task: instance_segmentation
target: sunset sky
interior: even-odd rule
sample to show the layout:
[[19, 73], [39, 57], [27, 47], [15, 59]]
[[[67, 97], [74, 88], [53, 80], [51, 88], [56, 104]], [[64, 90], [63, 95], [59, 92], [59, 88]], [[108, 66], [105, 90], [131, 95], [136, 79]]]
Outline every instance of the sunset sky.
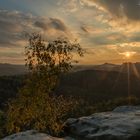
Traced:
[[140, 62], [140, 0], [0, 0], [0, 63], [7, 63], [24, 64], [24, 48], [27, 44], [27, 40], [25, 37], [25, 33], [29, 33], [36, 32], [41, 33], [44, 37], [46, 41], [54, 40], [56, 38], [61, 36], [65, 36], [72, 40], [76, 39], [80, 43], [82, 47], [86, 49], [86, 53], [84, 58], [80, 59], [80, 64], [99, 64], [107, 62], [110, 63], [122, 63], [125, 61]]

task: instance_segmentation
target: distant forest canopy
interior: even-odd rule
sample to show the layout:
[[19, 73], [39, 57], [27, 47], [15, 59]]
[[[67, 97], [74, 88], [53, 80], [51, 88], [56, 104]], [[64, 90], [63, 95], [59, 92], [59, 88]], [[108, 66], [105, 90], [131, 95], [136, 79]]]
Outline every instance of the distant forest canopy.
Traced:
[[[55, 91], [57, 94], [61, 94], [65, 96], [73, 96], [77, 98], [87, 99], [89, 103], [93, 104], [96, 102], [107, 100], [110, 100], [122, 97], [127, 97], [128, 95], [128, 75], [126, 69], [126, 67], [124, 67], [121, 72], [116, 69], [115, 70], [117, 71], [99, 70], [77, 70], [74, 72], [64, 75], [61, 76], [61, 79], [59, 85]], [[0, 105], [5, 104], [8, 100], [9, 99], [15, 97], [17, 93], [19, 88], [23, 86], [24, 82], [25, 75], [19, 75], [17, 76], [1, 76], [0, 79]], [[138, 76], [133, 72], [133, 68], [130, 67], [130, 94], [133, 96], [140, 97], [140, 81]], [[137, 69], [138, 67], [140, 65], [137, 65]]]

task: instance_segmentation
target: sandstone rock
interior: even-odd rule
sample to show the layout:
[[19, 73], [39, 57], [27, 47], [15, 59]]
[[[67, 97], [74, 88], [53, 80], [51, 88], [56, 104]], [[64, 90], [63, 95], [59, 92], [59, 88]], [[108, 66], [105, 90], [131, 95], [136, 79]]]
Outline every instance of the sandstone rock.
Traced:
[[68, 134], [72, 137], [73, 137], [77, 140], [140, 140], [140, 107], [138, 106], [123, 106], [115, 109], [111, 112], [96, 113], [90, 116], [86, 117], [82, 117], [78, 119], [68, 119], [66, 122]]
[[38, 133], [38, 132], [34, 130], [31, 130], [27, 131], [14, 134], [3, 139], [1, 140], [66, 140], [64, 139], [52, 137], [46, 134], [42, 133]]

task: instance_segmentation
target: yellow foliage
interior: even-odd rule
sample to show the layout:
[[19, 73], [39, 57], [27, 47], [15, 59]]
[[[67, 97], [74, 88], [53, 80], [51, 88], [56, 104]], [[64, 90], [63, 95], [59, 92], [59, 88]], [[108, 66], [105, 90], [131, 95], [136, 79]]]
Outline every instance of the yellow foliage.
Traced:
[[39, 93], [37, 94], [36, 94], [31, 97], [26, 97], [20, 96], [16, 99], [9, 103], [9, 109], [7, 113], [7, 130], [9, 133], [13, 133], [26, 130], [29, 129], [35, 129], [41, 131], [46, 132], [53, 135], [58, 135], [62, 130], [64, 121], [69, 112], [73, 110], [73, 100], [64, 99], [62, 96], [56, 97], [51, 97], [47, 95], [49, 94], [43, 93]]

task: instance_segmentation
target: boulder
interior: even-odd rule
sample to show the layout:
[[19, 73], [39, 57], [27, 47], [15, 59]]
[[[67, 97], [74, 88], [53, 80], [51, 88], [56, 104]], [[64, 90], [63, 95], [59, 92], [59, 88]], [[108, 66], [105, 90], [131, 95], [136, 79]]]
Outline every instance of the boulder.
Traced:
[[76, 139], [77, 140], [140, 140], [140, 107], [138, 106], [121, 106], [123, 107], [118, 107], [111, 112], [96, 113], [90, 116], [84, 117], [82, 117], [78, 119], [68, 119], [66, 122], [66, 128], [68, 135]]
[[60, 139], [62, 138], [56, 138], [43, 133], [40, 133], [34, 130], [31, 130], [27, 131], [14, 134], [10, 136], [8, 136], [1, 140], [69, 140], [67, 138], [63, 139], [64, 138]]

